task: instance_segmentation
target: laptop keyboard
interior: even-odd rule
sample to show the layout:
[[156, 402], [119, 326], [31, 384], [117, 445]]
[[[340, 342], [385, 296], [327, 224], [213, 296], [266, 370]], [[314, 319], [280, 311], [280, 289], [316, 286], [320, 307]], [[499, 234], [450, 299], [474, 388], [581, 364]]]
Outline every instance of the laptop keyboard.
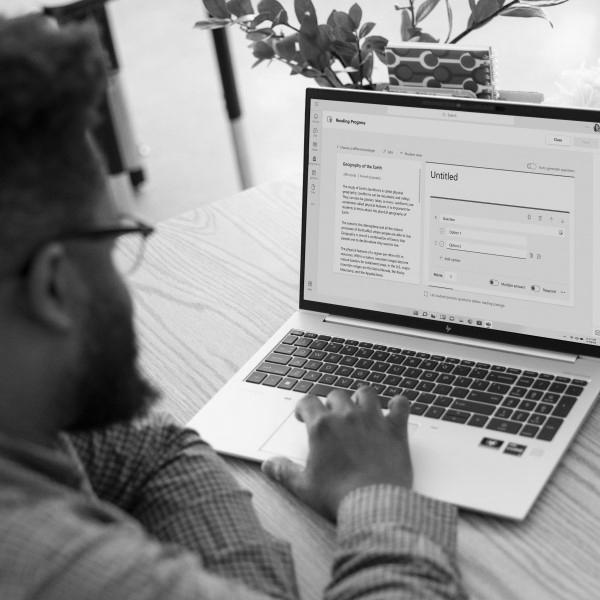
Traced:
[[368, 384], [377, 391], [384, 410], [393, 396], [401, 393], [411, 400], [411, 414], [547, 441], [552, 440], [588, 382], [583, 380], [509, 367], [420, 352], [292, 329], [245, 380], [251, 383], [323, 396], [335, 389], [354, 390]]

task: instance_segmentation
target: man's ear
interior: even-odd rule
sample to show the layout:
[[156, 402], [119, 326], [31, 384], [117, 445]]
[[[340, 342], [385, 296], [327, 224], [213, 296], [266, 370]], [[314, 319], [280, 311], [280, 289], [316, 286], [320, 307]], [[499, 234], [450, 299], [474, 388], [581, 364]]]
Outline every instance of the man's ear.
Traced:
[[75, 321], [74, 307], [75, 308], [74, 296], [77, 292], [73, 275], [74, 271], [69, 266], [65, 250], [62, 244], [55, 242], [46, 245], [37, 253], [32, 262], [27, 277], [26, 287], [29, 309], [35, 319], [56, 330], [67, 331], [72, 327]]

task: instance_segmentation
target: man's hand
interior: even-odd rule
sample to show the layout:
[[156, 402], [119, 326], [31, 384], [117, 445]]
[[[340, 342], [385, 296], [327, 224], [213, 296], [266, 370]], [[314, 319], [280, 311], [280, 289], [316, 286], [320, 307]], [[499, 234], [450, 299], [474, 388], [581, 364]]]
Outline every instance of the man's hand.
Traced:
[[395, 396], [390, 403], [388, 416], [383, 416], [377, 394], [372, 388], [362, 387], [351, 397], [350, 392], [332, 391], [327, 398], [325, 407], [317, 397], [308, 395], [301, 399], [296, 408], [296, 417], [306, 424], [309, 440], [309, 452], [305, 469], [285, 458], [270, 459], [263, 463], [263, 471], [320, 513], [335, 521], [340, 503], [349, 492], [361, 487], [377, 484], [389, 484], [407, 487], [412, 486], [412, 472], [407, 435], [407, 424], [409, 412], [409, 401], [401, 396]]

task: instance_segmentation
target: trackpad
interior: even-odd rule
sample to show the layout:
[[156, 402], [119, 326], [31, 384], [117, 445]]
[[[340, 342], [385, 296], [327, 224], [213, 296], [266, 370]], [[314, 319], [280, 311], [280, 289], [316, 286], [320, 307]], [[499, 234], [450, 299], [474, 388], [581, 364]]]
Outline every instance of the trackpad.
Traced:
[[261, 451], [274, 455], [278, 455], [287, 457], [294, 461], [304, 464], [308, 453], [308, 439], [305, 425], [296, 419], [295, 414], [291, 413], [288, 417], [282, 424], [261, 448]]

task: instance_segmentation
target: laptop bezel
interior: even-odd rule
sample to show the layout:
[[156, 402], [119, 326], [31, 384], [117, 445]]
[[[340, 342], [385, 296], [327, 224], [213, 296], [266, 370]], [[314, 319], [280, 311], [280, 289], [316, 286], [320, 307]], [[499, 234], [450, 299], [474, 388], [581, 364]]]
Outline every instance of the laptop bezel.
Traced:
[[537, 348], [550, 351], [595, 357], [600, 358], [600, 347], [581, 343], [503, 331], [417, 317], [314, 301], [305, 298], [304, 288], [307, 214], [310, 124], [311, 100], [328, 100], [420, 108], [444, 109], [455, 111], [462, 111], [590, 122], [600, 122], [600, 110], [528, 104], [521, 104], [498, 101], [390, 93], [328, 88], [306, 88], [305, 111], [302, 198], [302, 210], [299, 302], [299, 309], [333, 314], [339, 316], [371, 321], [392, 325], [431, 331], [438, 334], [478, 339], [523, 347]]

